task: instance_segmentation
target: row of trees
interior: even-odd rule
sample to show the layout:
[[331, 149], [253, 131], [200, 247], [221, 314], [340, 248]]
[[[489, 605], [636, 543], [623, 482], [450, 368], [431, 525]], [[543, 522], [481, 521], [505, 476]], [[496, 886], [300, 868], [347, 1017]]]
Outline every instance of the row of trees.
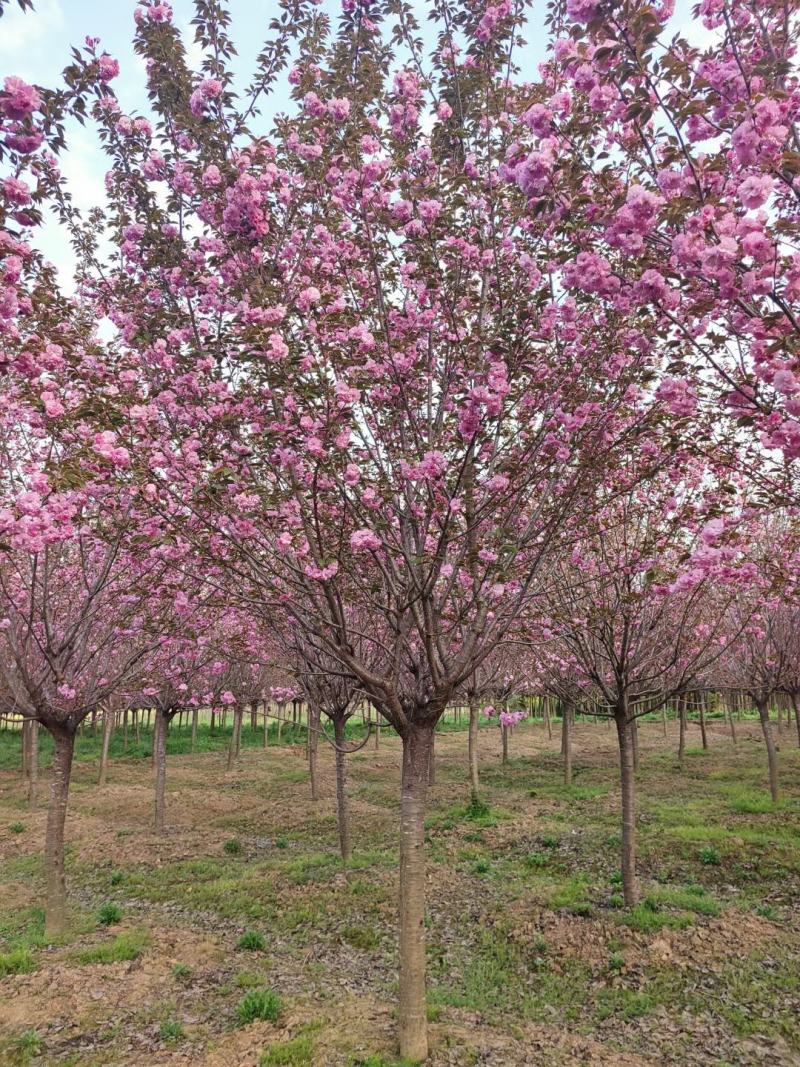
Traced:
[[[193, 72], [167, 4], [145, 2], [136, 9], [135, 50], [145, 59], [150, 115], [123, 114], [112, 89], [119, 65], [90, 37], [53, 88], [6, 79], [0, 98], [0, 156], [8, 170], [0, 188], [0, 363], [5, 373], [0, 408], [0, 697], [4, 710], [42, 723], [57, 744], [46, 848], [50, 930], [64, 921], [63, 828], [76, 729], [92, 710], [141, 693], [157, 707], [156, 767], [162, 766], [167, 723], [183, 706], [214, 699], [240, 708], [263, 693], [263, 670], [277, 662], [309, 701], [311, 760], [324, 715], [331, 721], [346, 811], [344, 723], [355, 701], [367, 700], [402, 739], [400, 815], [400, 1045], [403, 1056], [426, 1057], [424, 814], [436, 723], [454, 699], [470, 704], [471, 788], [478, 790], [476, 718], [489, 690], [502, 723], [513, 691], [547, 687], [565, 701], [601, 701], [615, 721], [620, 752], [625, 902], [635, 902], [635, 719], [689, 689], [723, 684], [750, 691], [760, 711], [777, 688], [793, 689], [798, 530], [796, 525], [798, 224], [796, 14], [776, 0], [699, 5], [714, 44], [704, 52], [682, 36], [665, 43], [671, 5], [567, 0], [550, 8], [551, 50], [535, 82], [515, 65], [528, 5], [433, 4], [432, 54], [405, 0], [347, 0], [334, 33], [327, 13], [305, 0], [282, 2], [250, 88], [234, 86], [227, 12], [220, 0], [202, 0], [193, 23], [203, 65]], [[80, 218], [56, 160], [75, 119], [92, 124], [107, 159], [107, 206]], [[77, 296], [65, 298], [32, 235], [51, 208], [77, 250]], [[278, 85], [293, 103], [268, 132], [259, 110]], [[768, 715], [762, 712], [774, 796], [778, 783]], [[163, 826], [163, 774], [157, 788], [156, 823]]]

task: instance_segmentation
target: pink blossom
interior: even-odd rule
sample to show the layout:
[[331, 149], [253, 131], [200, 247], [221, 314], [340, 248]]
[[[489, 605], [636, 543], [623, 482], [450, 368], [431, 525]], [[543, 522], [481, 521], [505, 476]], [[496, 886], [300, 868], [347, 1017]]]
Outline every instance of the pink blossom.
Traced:
[[350, 546], [354, 552], [377, 551], [381, 546], [381, 542], [377, 535], [370, 528], [362, 528], [352, 532], [350, 539]]
[[751, 174], [739, 184], [737, 191], [739, 198], [744, 206], [749, 209], [757, 208], [764, 204], [772, 191], [774, 183], [772, 178], [765, 174]]
[[13, 120], [21, 120], [41, 107], [41, 99], [36, 89], [16, 76], [7, 76], [4, 80], [4, 90], [0, 97], [0, 113]]

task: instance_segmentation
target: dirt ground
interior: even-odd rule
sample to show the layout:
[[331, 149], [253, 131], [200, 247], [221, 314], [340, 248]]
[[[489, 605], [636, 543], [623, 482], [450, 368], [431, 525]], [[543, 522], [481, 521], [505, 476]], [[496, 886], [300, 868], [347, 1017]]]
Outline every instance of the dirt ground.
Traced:
[[[621, 907], [618, 870], [618, 799], [614, 734], [604, 724], [578, 724], [573, 786], [562, 785], [558, 739], [537, 722], [519, 727], [511, 740], [511, 760], [502, 766], [497, 731], [480, 731], [485, 812], [467, 806], [466, 732], [440, 733], [428, 818], [429, 1006], [433, 1065], [653, 1067], [664, 1064], [800, 1064], [800, 759], [796, 740], [785, 726], [780, 753], [783, 795], [777, 807], [769, 803], [763, 743], [755, 724], [741, 723], [735, 748], [723, 723], [713, 722], [707, 752], [694, 734], [682, 769], [676, 764], [676, 724], [645, 723], [641, 730], [638, 832], [642, 903], [632, 910]], [[395, 1057], [398, 741], [385, 735], [349, 760], [355, 858], [346, 872], [338, 860], [332, 752], [320, 751], [321, 800], [309, 801], [303, 746], [245, 748], [236, 770], [226, 773], [224, 751], [169, 757], [167, 834], [159, 838], [152, 830], [152, 775], [147, 759], [115, 759], [105, 788], [96, 786], [97, 763], [78, 759], [66, 832], [72, 923], [69, 935], [47, 944], [42, 926], [40, 858], [46, 813], [28, 810], [19, 773], [0, 771], [0, 1064], [73, 1064], [82, 1067], [249, 1067], [280, 1063], [344, 1067], [395, 1067]], [[276, 1021], [244, 1021], [238, 1011], [247, 994], [267, 987], [281, 997]], [[238, 947], [244, 933], [261, 935], [255, 948]], [[103, 905], [118, 908], [109, 923], [100, 920]]]

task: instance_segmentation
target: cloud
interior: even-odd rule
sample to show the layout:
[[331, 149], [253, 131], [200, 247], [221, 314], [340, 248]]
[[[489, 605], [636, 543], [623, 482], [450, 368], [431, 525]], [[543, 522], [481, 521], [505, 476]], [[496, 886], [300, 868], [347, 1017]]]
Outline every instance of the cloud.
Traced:
[[49, 48], [55, 41], [62, 42], [65, 18], [60, 0], [38, 0], [34, 11], [23, 11], [16, 6], [8, 8], [4, 14], [0, 31], [0, 58], [6, 64], [13, 62], [14, 72], [31, 80], [42, 81], [48, 58], [53, 59]]

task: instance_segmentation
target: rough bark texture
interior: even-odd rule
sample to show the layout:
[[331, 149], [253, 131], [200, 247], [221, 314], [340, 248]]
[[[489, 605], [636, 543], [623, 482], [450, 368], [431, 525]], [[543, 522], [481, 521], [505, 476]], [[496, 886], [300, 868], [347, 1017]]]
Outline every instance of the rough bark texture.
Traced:
[[425, 883], [424, 822], [432, 730], [430, 726], [413, 725], [403, 737], [403, 753], [401, 799], [400, 886], [400, 966], [399, 1011], [400, 1055], [409, 1059], [423, 1061], [428, 1055], [425, 980]]
[[702, 746], [704, 750], [708, 750], [708, 741], [705, 716], [706, 702], [706, 694], [701, 692], [698, 696], [699, 702], [699, 718], [701, 734]]
[[637, 899], [635, 837], [635, 775], [633, 763], [633, 747], [631, 735], [631, 728], [626, 709], [617, 709], [615, 717], [617, 730], [620, 760], [622, 831], [621, 863], [622, 873], [623, 897], [626, 905], [631, 906], [636, 905]]
[[352, 855], [350, 833], [349, 804], [347, 792], [347, 756], [344, 748], [346, 744], [345, 729], [345, 720], [340, 716], [335, 716], [334, 721], [336, 785], [337, 799], [337, 813], [340, 849], [343, 862], [347, 863]]
[[508, 729], [505, 725], [501, 725], [502, 757], [502, 763], [505, 764], [508, 760]]
[[633, 719], [629, 724], [629, 733], [630, 737], [634, 772], [638, 773], [639, 769], [639, 740], [638, 719]]
[[770, 720], [767, 702], [756, 699], [756, 705], [758, 710], [767, 751], [771, 797], [773, 802], [777, 802], [779, 797], [779, 785], [778, 776], [777, 753], [773, 732], [773, 725]]
[[[732, 741], [735, 747], [737, 743], [737, 737], [732, 705], [726, 701], [727, 713], [730, 729]], [[800, 722], [798, 725], [798, 732], [800, 737]]]
[[194, 752], [196, 747], [197, 736], [199, 716], [199, 710], [196, 706], [192, 711], [191, 738], [190, 743], [191, 751]]
[[155, 719], [153, 752], [155, 777], [155, 829], [157, 833], [163, 833], [165, 828], [165, 798], [166, 776], [166, 756], [167, 714], [157, 710]]
[[114, 724], [114, 714], [108, 709], [106, 709], [103, 718], [103, 731], [98, 785], [104, 786], [107, 780], [109, 748]]
[[66, 925], [66, 887], [64, 857], [64, 835], [70, 780], [73, 760], [75, 735], [74, 731], [62, 728], [57, 731], [51, 729], [54, 739], [53, 773], [46, 827], [44, 861], [46, 888], [46, 908], [45, 931], [49, 936], [63, 931]]
[[428, 774], [428, 786], [431, 787], [435, 785], [435, 733], [433, 733], [431, 741], [431, 745], [429, 757]]
[[477, 701], [473, 697], [469, 705], [469, 729], [468, 742], [470, 783], [472, 798], [477, 799], [479, 791], [478, 737], [479, 712]]

